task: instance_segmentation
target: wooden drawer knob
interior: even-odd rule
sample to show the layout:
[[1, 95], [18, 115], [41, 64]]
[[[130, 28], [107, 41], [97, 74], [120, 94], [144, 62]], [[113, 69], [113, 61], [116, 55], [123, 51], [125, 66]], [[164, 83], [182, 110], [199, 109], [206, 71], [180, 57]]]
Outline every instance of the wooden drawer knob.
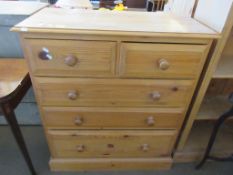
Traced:
[[152, 99], [152, 100], [156, 101], [154, 100], [159, 100], [161, 98], [161, 94], [158, 92], [152, 92], [150, 95]]
[[150, 151], [149, 150], [149, 145], [148, 144], [144, 144], [141, 146], [141, 150], [144, 152]]
[[70, 91], [69, 91], [67, 95], [70, 100], [76, 100], [78, 96], [78, 95], [77, 91], [73, 90], [72, 90]]
[[77, 57], [73, 56], [74, 55], [70, 55], [66, 57], [64, 61], [66, 65], [71, 66], [75, 66], [76, 65], [78, 60]]
[[153, 126], [155, 123], [154, 117], [153, 116], [149, 116], [146, 121], [147, 125], [149, 126]]
[[85, 150], [85, 146], [83, 145], [78, 145], [76, 148], [78, 152], [83, 152]]
[[166, 70], [170, 67], [170, 63], [165, 59], [161, 59], [158, 61], [159, 69], [162, 70]]
[[83, 123], [83, 118], [78, 116], [77, 118], [76, 116], [75, 123], [77, 125], [82, 125]]
[[52, 56], [50, 53], [48, 48], [44, 47], [43, 47], [41, 51], [38, 53], [38, 57], [42, 60], [52, 60], [53, 57]]

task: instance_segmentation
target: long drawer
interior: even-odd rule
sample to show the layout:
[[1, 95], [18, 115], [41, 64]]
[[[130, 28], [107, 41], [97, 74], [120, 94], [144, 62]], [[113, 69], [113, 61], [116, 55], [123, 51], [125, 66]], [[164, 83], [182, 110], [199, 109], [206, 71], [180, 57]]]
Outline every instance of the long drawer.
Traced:
[[47, 106], [79, 106], [83, 107], [86, 106], [95, 107], [120, 106], [124, 107], [128, 106], [137, 107], [182, 107], [185, 105], [187, 105], [190, 99], [193, 85], [194, 81], [190, 80], [146, 80], [108, 79], [90, 79], [68, 78], [35, 78], [35, 84], [37, 89], [37, 93], [41, 104]]
[[70, 129], [109, 129], [113, 128], [120, 129], [137, 129], [135, 128], [144, 129], [175, 129], [179, 128], [183, 120], [184, 114], [184, 110], [181, 108], [158, 109], [144, 108], [101, 108], [97, 107], [93, 108], [87, 107], [42, 107], [44, 125], [49, 128]]
[[196, 45], [174, 44], [167, 44], [145, 43], [122, 43], [121, 48], [121, 53], [119, 71], [120, 69], [120, 75], [124, 77], [132, 77], [155, 78], [193, 78], [198, 75], [201, 70], [207, 54], [208, 53], [209, 45]]
[[50, 148], [52, 152], [52, 156], [55, 158], [128, 158], [139, 157], [143, 158], [154, 157], [167, 157], [171, 155], [172, 149], [175, 141], [176, 131], [171, 130], [157, 131], [148, 131], [140, 130], [142, 131], [133, 130], [129, 131], [125, 130], [118, 131], [110, 130], [104, 130], [100, 131], [96, 130], [92, 131], [72, 130], [48, 130], [48, 136], [50, 144]]
[[43, 39], [26, 39], [24, 42], [26, 52], [32, 73], [38, 76], [60, 76], [83, 77], [107, 77], [114, 76], [115, 72], [116, 46], [116, 42], [98, 41], [89, 41], [67, 40]]

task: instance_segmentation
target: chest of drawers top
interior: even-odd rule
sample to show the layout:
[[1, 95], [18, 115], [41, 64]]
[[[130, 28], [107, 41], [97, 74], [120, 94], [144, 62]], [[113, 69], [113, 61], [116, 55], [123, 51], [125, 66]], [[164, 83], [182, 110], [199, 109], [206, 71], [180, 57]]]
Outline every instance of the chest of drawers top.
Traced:
[[175, 36], [199, 38], [214, 38], [219, 37], [218, 33], [217, 33], [204, 25], [191, 18], [186, 18], [180, 17], [166, 13], [160, 12], [153, 13], [143, 12], [128, 12], [104, 11], [68, 9], [45, 8], [37, 13], [15, 26], [13, 30], [23, 32], [43, 32], [60, 33], [93, 34], [116, 35], [123, 35], [144, 36]]

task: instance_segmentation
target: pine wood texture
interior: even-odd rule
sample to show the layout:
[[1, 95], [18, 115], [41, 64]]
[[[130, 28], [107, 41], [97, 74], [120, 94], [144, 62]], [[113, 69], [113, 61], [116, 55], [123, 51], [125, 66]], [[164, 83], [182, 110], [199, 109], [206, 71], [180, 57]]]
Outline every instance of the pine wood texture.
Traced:
[[[126, 11], [122, 12], [110, 11], [96, 11], [88, 10], [88, 11], [73, 9], [74, 10], [68, 9], [46, 8], [36, 14], [20, 23], [15, 26], [14, 31], [29, 32], [41, 32], [64, 33], [76, 33], [89, 32], [93, 34], [97, 32], [102, 32], [106, 35], [110, 34], [113, 35], [119, 35], [123, 32], [127, 32], [127, 35], [133, 35], [137, 33], [141, 35], [145, 35], [144, 34], [161, 36], [162, 33], [165, 36], [175, 36], [177, 35], [181, 37], [186, 36], [195, 36], [201, 38], [210, 38], [217, 37], [218, 33], [190, 18], [177, 17], [173, 15], [162, 13], [133, 12]], [[66, 20], [71, 19], [73, 20]]]
[[71, 131], [70, 130], [64, 131], [52, 131], [48, 131], [48, 136], [50, 140], [52, 153], [52, 157], [61, 158], [148, 158], [163, 157], [167, 157], [171, 156], [172, 147], [174, 146], [176, 132], [172, 130], [170, 131], [146, 131], [142, 130], [138, 131], [133, 130], [129, 131], [114, 131], [110, 130], [100, 131], [92, 130], [94, 131], [83, 131], [79, 130]]
[[172, 164], [172, 159], [168, 157], [166, 158], [107, 158], [98, 158], [69, 159], [57, 159], [51, 158], [50, 163], [51, 170], [56, 171], [85, 171], [108, 170], [127, 170], [131, 169], [138, 170], [154, 170], [156, 169], [161, 170], [165, 170], [171, 168]]
[[[45, 9], [15, 27], [13, 31], [19, 31], [21, 35], [21, 41], [24, 47], [24, 53], [29, 65], [31, 77], [42, 117], [42, 121], [45, 127], [45, 131], [52, 157], [50, 164], [51, 170], [110, 170], [133, 169], [158, 169], [170, 168], [172, 161], [171, 155], [179, 132], [207, 57], [213, 39], [220, 37], [217, 33], [194, 20], [161, 13], [125, 12], [113, 12], [87, 11], [59, 9]], [[153, 72], [152, 67], [156, 68], [156, 59], [163, 59], [159, 65], [162, 70]]]
[[232, 28], [226, 43], [223, 51], [222, 56], [233, 56], [233, 52], [232, 48], [233, 44], [233, 28]]
[[[40, 104], [47, 106], [68, 106], [97, 107], [106, 106], [127, 107], [184, 107], [190, 99], [190, 92], [192, 89], [194, 81], [190, 80], [147, 80], [111, 79], [88, 79], [68, 78], [64, 79], [60, 78], [35, 78], [35, 86], [36, 84], [38, 95], [39, 93]], [[74, 97], [73, 99], [72, 94]]]
[[44, 123], [45, 127], [49, 129], [86, 129], [149, 129], [176, 129], [181, 125], [181, 121], [184, 116], [184, 108], [154, 108], [117, 108], [113, 107], [109, 108], [103, 107], [42, 107]]
[[[116, 50], [116, 42], [94, 41], [85, 41], [65, 40], [31, 39], [25, 40], [25, 46], [29, 55], [30, 66], [32, 70], [33, 74], [40, 76], [91, 76], [89, 77], [101, 76], [106, 77], [113, 76], [115, 72]], [[46, 61], [46, 58], [40, 58], [40, 53], [42, 53], [47, 51], [50, 57]], [[73, 64], [67, 62], [68, 56], [73, 56], [75, 60], [74, 60]]]
[[121, 46], [122, 52], [121, 50], [120, 67], [120, 74], [124, 77], [134, 77], [157, 78], [194, 78], [198, 72], [198, 71], [203, 64], [203, 58], [205, 58], [207, 53], [209, 49], [207, 45], [194, 45], [172, 44], [162, 44], [130, 43], [123, 43]]
[[[203, 78], [202, 82], [199, 87], [200, 90], [196, 93], [196, 95], [195, 100], [193, 104], [186, 122], [186, 124], [183, 131], [179, 141], [177, 149], [180, 151], [184, 148], [189, 135], [192, 128], [193, 124], [197, 117], [197, 115], [199, 111], [202, 104], [203, 99], [207, 91], [209, 85], [216, 69], [221, 58], [224, 49], [232, 30], [233, 22], [233, 6], [232, 3], [226, 20], [222, 19], [222, 20], [227, 22], [221, 27], [223, 27], [222, 38], [218, 40], [217, 39], [216, 45], [212, 52], [210, 56], [210, 61], [208, 65], [205, 70], [205, 73], [203, 74]], [[214, 3], [222, 4], [221, 3], [220, 1], [214, 1]], [[227, 7], [226, 11], [229, 8]], [[210, 10], [213, 12], [213, 9]], [[212, 6], [215, 7], [216, 5]], [[205, 3], [204, 0], [203, 3]]]
[[[228, 102], [227, 97], [221, 95], [229, 95], [232, 91], [232, 83], [231, 66], [232, 62], [231, 59], [233, 54], [232, 49], [232, 43], [233, 11], [232, 1], [215, 1], [210, 3], [215, 3], [214, 7], [219, 8], [225, 11], [211, 22], [217, 23], [219, 17], [222, 17], [222, 15], [226, 15], [227, 9], [230, 8], [229, 12], [227, 15], [226, 22], [222, 19], [220, 24], [222, 24], [221, 28], [223, 29], [222, 38], [218, 41], [205, 75], [203, 82], [200, 86], [201, 90], [197, 93], [197, 97], [190, 114], [189, 119], [185, 128], [183, 134], [179, 143], [179, 150], [175, 154], [174, 158], [176, 162], [193, 161], [199, 160], [203, 156], [213, 125], [209, 120], [216, 120], [219, 116], [221, 114], [230, 108], [231, 104]], [[216, 142], [211, 152], [211, 155], [216, 156], [222, 157], [229, 156], [232, 152], [232, 132], [228, 129], [233, 127], [231, 126], [223, 126], [218, 134]], [[227, 8], [222, 9], [226, 3], [232, 3], [226, 7]], [[208, 11], [209, 15], [202, 18], [209, 17], [213, 9]], [[231, 122], [227, 122], [227, 125], [232, 123]], [[207, 123], [202, 120], [209, 121]], [[217, 15], [215, 13], [211, 15]], [[216, 3], [218, 3], [217, 7]]]
[[219, 62], [217, 67], [213, 75], [213, 78], [222, 79], [227, 78], [232, 79], [233, 77], [232, 63], [233, 57], [233, 49], [232, 51], [233, 43], [233, 28], [232, 28], [225, 46]]
[[27, 69], [26, 61], [23, 59], [18, 59], [10, 58], [12, 59], [2, 58], [0, 60], [0, 98], [1, 98], [8, 95], [14, 91], [20, 84], [22, 80], [28, 72], [28, 67]]

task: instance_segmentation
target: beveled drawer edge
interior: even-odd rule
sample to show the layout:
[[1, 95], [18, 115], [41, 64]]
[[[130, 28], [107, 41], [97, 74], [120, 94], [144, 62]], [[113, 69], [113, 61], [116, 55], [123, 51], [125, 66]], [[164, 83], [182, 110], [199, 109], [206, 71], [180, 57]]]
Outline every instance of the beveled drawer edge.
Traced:
[[139, 107], [141, 108], [135, 107], [64, 107], [66, 106], [62, 107], [58, 106], [59, 107], [53, 106], [43, 106], [42, 104], [42, 110], [49, 111], [47, 112], [54, 111], [64, 111], [64, 109], [66, 109], [70, 112], [86, 112], [90, 111], [101, 112], [133, 112], [158, 113], [178, 113], [182, 114], [185, 110], [186, 109], [181, 107], [179, 108], [164, 108], [160, 107], [154, 108], [147, 108]]

